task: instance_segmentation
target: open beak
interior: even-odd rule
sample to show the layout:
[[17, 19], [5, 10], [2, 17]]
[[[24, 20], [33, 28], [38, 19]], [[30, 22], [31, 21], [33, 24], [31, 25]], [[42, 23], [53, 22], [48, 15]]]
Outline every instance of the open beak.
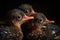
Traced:
[[55, 23], [55, 21], [47, 20], [44, 22], [43, 23], [44, 25], [51, 24], [51, 23]]
[[34, 19], [34, 17], [30, 16], [23, 15], [25, 16], [21, 19], [24, 21], [27, 21], [31, 19]]

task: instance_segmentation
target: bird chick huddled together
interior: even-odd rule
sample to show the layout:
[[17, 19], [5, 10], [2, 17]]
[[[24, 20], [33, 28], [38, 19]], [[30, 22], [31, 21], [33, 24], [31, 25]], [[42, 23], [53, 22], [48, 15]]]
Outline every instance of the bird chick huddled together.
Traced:
[[[14, 9], [8, 12], [6, 16], [6, 22], [5, 20], [3, 24], [0, 23], [0, 40], [54, 40], [54, 38], [49, 38], [49, 34], [47, 30], [47, 27], [46, 26], [53, 23], [55, 22], [53, 21], [48, 20], [46, 16], [42, 13], [38, 12], [35, 12], [31, 5], [27, 4], [23, 4], [17, 7], [19, 8], [15, 9]], [[48, 26], [48, 27], [49, 27], [50, 26]], [[48, 35], [48, 36], [47, 37], [47, 35]]]

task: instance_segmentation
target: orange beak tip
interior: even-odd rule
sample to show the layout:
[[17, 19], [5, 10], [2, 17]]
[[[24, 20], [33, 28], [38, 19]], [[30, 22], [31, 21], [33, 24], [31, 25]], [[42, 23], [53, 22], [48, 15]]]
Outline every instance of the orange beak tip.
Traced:
[[27, 20], [34, 19], [34, 17], [27, 17]]
[[32, 17], [26, 16], [28, 17], [24, 17], [23, 20], [26, 21], [33, 19], [35, 18], [33, 17]]
[[55, 23], [55, 21], [51, 21], [49, 20], [47, 21], [46, 21], [42, 24], [46, 24]]
[[34, 17], [29, 17], [32, 19], [34, 19]]
[[55, 23], [55, 21], [50, 21], [53, 23]]

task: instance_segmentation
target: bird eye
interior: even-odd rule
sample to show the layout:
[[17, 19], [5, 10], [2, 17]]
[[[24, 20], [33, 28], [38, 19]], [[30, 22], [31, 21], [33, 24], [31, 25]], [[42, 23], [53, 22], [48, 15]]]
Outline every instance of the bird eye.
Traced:
[[43, 18], [38, 18], [34, 20], [36, 21], [34, 22], [43, 23]]
[[39, 19], [39, 21], [42, 21], [42, 19]]
[[43, 23], [43, 18], [41, 18], [39, 19], [38, 20], [39, 23]]
[[27, 13], [26, 9], [24, 12]]
[[17, 17], [20, 18], [20, 16]]
[[22, 19], [22, 16], [20, 14], [17, 18], [18, 21]]

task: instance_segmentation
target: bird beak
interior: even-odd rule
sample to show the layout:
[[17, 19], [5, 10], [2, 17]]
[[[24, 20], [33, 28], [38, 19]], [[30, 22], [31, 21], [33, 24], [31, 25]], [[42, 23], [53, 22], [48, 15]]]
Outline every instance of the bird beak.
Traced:
[[46, 25], [48, 24], [53, 23], [55, 23], [55, 21], [47, 20], [44, 22], [42, 23]]
[[36, 13], [33, 9], [31, 13], [33, 14], [37, 14]]
[[34, 17], [25, 15], [24, 16], [22, 19], [23, 21], [27, 21], [31, 19], [34, 19]]

